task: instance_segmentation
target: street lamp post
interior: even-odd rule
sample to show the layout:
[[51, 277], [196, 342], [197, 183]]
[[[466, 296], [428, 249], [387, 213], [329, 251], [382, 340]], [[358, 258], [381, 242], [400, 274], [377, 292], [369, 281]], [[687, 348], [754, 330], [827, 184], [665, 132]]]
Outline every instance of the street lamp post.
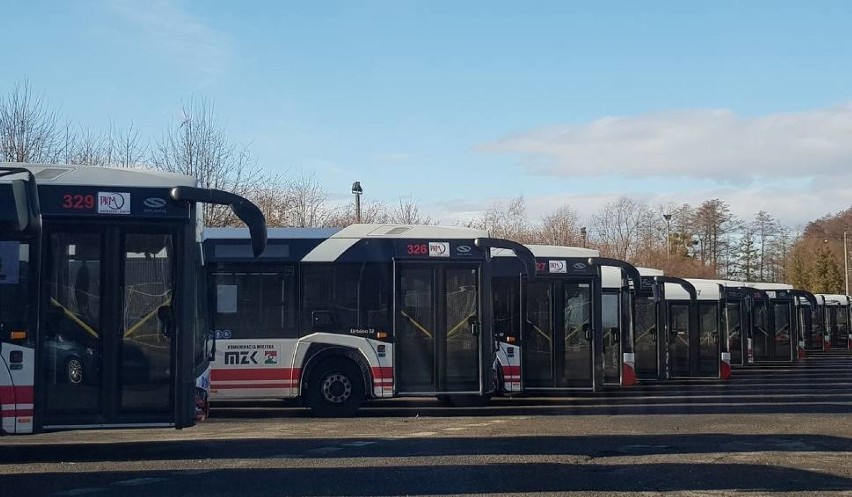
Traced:
[[845, 294], [849, 296], [849, 281], [848, 260], [847, 239], [847, 235], [848, 229], [843, 231], [844, 253], [844, 260], [845, 290]]
[[361, 224], [361, 214], [360, 197], [363, 192], [362, 188], [359, 181], [355, 181], [352, 186], [352, 194], [355, 195], [355, 220], [356, 224]]
[[666, 233], [667, 237], [666, 239], [667, 259], [669, 259], [671, 254], [671, 248], [670, 225], [670, 221], [672, 217], [672, 214], [663, 214], [663, 217], [666, 223]]
[[580, 231], [582, 242], [582, 248], [586, 248], [587, 233], [587, 229], [586, 227], [582, 227], [581, 226]]

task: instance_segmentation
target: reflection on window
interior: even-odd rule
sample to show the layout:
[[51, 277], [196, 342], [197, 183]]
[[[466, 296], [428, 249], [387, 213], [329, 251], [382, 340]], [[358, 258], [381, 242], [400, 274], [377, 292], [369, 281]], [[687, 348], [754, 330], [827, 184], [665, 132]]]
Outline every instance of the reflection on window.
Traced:
[[303, 324], [307, 330], [349, 333], [351, 329], [360, 329], [387, 330], [390, 326], [389, 312], [390, 294], [390, 266], [386, 264], [370, 263], [361, 264], [316, 264], [306, 265], [302, 267], [303, 289]]
[[220, 332], [220, 337], [237, 339], [274, 338], [289, 338], [298, 336], [297, 324], [296, 287], [295, 268], [287, 267], [280, 271], [227, 271], [227, 266], [212, 274], [212, 284], [215, 297], [215, 310], [213, 327]]

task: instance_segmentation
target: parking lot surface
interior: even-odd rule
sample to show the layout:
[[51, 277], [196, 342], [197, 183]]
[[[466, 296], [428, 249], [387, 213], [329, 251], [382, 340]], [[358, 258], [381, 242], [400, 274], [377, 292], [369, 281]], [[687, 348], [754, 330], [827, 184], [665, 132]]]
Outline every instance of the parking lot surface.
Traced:
[[486, 408], [458, 409], [444, 407], [436, 401], [399, 399], [371, 404], [355, 419], [315, 419], [303, 408], [272, 402], [216, 405], [209, 421], [187, 430], [131, 430], [59, 432], [0, 439], [0, 496], [76, 495], [181, 496], [252, 495], [571, 495], [616, 495], [626, 493], [645, 495], [727, 495], [741, 491], [756, 495], [852, 495], [852, 357], [843, 353], [810, 358], [796, 365], [759, 367], [737, 370], [735, 378], [725, 383], [702, 381], [654, 385], [561, 397], [495, 399]]

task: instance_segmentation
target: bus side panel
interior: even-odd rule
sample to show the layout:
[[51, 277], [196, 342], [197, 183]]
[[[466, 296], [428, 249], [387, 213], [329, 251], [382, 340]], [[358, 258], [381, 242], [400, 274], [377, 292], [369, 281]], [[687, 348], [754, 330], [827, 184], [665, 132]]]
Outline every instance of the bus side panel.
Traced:
[[521, 384], [521, 348], [515, 345], [502, 342], [498, 342], [499, 348], [497, 352], [497, 360], [502, 372], [502, 383], [503, 391], [509, 393], [516, 393], [522, 391]]
[[219, 339], [217, 343], [216, 358], [211, 364], [210, 381], [210, 400], [274, 398], [291, 398], [297, 396], [302, 372], [293, 365], [298, 339]]
[[3, 343], [0, 358], [0, 420], [2, 420], [2, 431], [11, 434], [24, 434], [33, 432], [34, 388], [34, 359], [35, 355], [33, 349]]
[[[394, 396], [393, 356], [393, 348], [391, 344], [361, 337], [329, 333], [314, 333], [300, 339], [294, 362], [302, 368], [309, 359], [308, 350], [312, 344], [324, 344], [337, 346], [357, 351], [369, 368], [373, 388], [372, 395], [377, 398], [389, 398]], [[297, 395], [299, 385], [295, 385], [294, 389]]]

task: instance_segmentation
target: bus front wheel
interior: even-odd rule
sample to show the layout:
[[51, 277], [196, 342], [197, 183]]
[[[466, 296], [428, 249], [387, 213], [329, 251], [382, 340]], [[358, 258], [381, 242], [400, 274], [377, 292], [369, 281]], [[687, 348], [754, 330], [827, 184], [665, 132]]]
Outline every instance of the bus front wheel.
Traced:
[[344, 417], [354, 415], [364, 402], [366, 397], [364, 380], [360, 369], [352, 360], [335, 358], [325, 361], [317, 366], [312, 373], [308, 383], [306, 399], [308, 407], [316, 414], [323, 417]]

